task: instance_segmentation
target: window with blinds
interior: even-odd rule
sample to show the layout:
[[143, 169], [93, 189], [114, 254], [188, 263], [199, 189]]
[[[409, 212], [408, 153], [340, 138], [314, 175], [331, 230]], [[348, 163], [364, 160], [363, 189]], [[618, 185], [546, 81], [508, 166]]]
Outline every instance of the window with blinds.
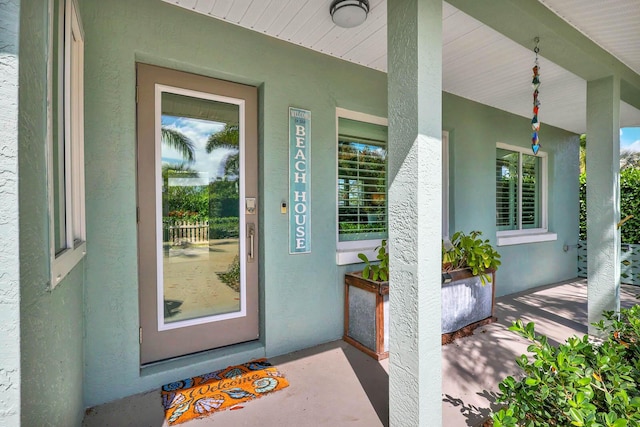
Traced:
[[379, 240], [387, 237], [387, 130], [385, 126], [343, 118], [339, 118], [338, 141], [338, 174], [337, 178], [338, 194], [338, 229], [339, 241], [370, 240]]
[[496, 224], [498, 231], [533, 229], [542, 228], [541, 199], [542, 157], [527, 154], [521, 151], [514, 151], [503, 148], [497, 148], [496, 163]]
[[532, 155], [521, 154], [522, 158], [522, 219], [522, 229], [541, 228], [540, 215], [540, 174], [540, 158]]

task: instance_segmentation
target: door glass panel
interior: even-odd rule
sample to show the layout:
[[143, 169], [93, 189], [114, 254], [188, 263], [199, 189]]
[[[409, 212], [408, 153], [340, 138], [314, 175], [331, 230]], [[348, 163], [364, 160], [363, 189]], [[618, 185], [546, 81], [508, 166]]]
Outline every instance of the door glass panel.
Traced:
[[240, 105], [216, 100], [163, 91], [161, 97], [160, 164], [162, 201], [161, 242], [162, 263], [159, 267], [158, 294], [163, 309], [164, 323], [159, 318], [159, 323], [175, 327], [182, 321], [183, 326], [226, 318], [242, 311], [243, 280], [241, 276], [240, 207]]

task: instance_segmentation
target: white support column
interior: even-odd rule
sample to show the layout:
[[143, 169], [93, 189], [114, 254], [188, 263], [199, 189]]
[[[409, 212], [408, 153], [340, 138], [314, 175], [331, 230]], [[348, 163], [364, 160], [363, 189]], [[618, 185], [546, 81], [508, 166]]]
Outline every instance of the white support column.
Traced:
[[0, 387], [2, 394], [0, 401], [0, 426], [20, 426], [20, 391], [20, 284], [18, 175], [18, 98], [19, 88], [18, 61], [20, 0], [0, 1]]
[[441, 199], [442, 89], [442, 0], [388, 0], [388, 92], [389, 138], [389, 213], [391, 278], [390, 283], [390, 371], [389, 382], [390, 426], [442, 426], [441, 317]]
[[619, 139], [620, 81], [618, 77], [608, 77], [587, 83], [587, 200], [588, 282], [588, 311], [589, 333], [595, 333], [591, 323], [600, 320], [603, 310], [620, 310], [620, 235], [616, 225], [620, 219], [619, 172], [619, 161], [620, 143]]

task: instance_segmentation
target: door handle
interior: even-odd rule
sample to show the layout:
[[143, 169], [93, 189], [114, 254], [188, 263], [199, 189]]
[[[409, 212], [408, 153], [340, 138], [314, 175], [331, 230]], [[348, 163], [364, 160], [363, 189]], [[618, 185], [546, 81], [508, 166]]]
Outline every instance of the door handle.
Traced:
[[255, 248], [254, 244], [255, 240], [255, 224], [251, 223], [247, 223], [247, 234], [249, 238], [249, 249], [247, 254], [248, 258], [248, 262], [253, 262], [255, 258]]

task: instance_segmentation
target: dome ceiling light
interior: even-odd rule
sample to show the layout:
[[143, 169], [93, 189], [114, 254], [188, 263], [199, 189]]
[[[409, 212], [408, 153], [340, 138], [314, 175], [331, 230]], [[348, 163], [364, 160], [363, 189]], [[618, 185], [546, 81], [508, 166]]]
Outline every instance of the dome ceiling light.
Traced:
[[344, 28], [352, 28], [360, 25], [365, 22], [370, 9], [369, 0], [334, 0], [330, 7], [330, 12], [333, 22], [337, 25]]

